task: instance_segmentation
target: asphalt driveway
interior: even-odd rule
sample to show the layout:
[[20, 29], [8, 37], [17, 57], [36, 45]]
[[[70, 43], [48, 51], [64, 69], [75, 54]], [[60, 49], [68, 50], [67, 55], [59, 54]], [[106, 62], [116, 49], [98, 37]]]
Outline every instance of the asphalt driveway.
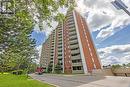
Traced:
[[38, 80], [52, 84], [53, 84], [60, 87], [74, 87], [79, 86], [90, 83], [91, 82], [100, 80], [105, 79], [105, 77], [99, 76], [95, 76], [81, 75], [62, 75], [48, 74], [38, 75], [34, 74], [30, 74], [31, 77]]
[[104, 76], [106, 77], [100, 76], [96, 76], [80, 75], [62, 75], [48, 74], [38, 75], [34, 74], [30, 74], [31, 77], [35, 79], [39, 80], [43, 82], [48, 82], [46, 83], [52, 84], [58, 87], [130, 87], [130, 77], [124, 77], [108, 76]]

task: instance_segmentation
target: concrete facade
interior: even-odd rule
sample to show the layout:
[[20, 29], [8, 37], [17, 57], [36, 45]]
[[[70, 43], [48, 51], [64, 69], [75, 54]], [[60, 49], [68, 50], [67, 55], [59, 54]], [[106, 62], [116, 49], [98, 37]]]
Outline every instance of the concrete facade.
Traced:
[[[52, 72], [54, 72], [54, 68], [57, 64], [58, 63], [62, 67], [61, 71], [64, 73], [69, 73], [67, 74], [76, 73], [90, 73], [95, 69], [101, 69], [101, 66], [100, 61], [96, 52], [96, 50], [93, 43], [89, 30], [87, 24], [85, 20], [80, 14], [75, 11], [68, 11], [64, 22], [59, 24], [55, 30], [52, 33], [49, 37], [47, 41], [43, 44], [43, 47], [40, 62], [41, 66], [43, 66], [46, 70], [48, 66], [44, 66], [44, 62], [45, 63], [48, 65], [52, 65]], [[50, 56], [46, 57], [42, 57], [47, 54], [43, 52], [50, 52], [48, 55], [50, 54]], [[45, 46], [49, 46], [47, 49], [51, 51], [44, 51], [46, 50]], [[47, 58], [48, 60], [49, 61], [45, 62]], [[48, 44], [47, 42], [48, 40]]]

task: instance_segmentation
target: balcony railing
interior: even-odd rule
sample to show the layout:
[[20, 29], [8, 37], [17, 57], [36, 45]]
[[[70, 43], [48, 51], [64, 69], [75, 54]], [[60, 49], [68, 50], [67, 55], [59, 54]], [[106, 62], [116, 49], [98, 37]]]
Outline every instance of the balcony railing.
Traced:
[[74, 24], [70, 24], [69, 26], [68, 24], [68, 28], [75, 28], [75, 25]]
[[74, 55], [76, 55], [80, 53], [79, 49], [75, 50], [71, 50], [71, 54]]
[[77, 62], [79, 63], [72, 63], [72, 66], [82, 66], [82, 62]]
[[78, 40], [76, 39], [74, 40], [70, 40], [69, 42], [70, 44], [77, 43], [78, 43]]
[[69, 32], [76, 32], [76, 29], [75, 28], [71, 28], [70, 30], [69, 28]]
[[76, 45], [70, 45], [71, 50], [78, 50], [79, 48], [78, 44], [74, 44]]
[[69, 40], [71, 41], [72, 40], [77, 40], [77, 36], [75, 35], [71, 36], [70, 36]]
[[69, 36], [71, 36], [76, 35], [76, 31], [74, 32], [69, 32]]

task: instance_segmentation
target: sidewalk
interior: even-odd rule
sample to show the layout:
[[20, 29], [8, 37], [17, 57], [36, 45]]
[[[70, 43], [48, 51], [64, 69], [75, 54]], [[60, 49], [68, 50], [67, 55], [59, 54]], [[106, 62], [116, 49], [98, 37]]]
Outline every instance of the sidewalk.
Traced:
[[92, 82], [90, 82], [90, 83], [78, 86], [76, 87], [130, 87], [130, 77], [120, 77], [110, 76], [106, 76], [106, 78], [105, 79]]

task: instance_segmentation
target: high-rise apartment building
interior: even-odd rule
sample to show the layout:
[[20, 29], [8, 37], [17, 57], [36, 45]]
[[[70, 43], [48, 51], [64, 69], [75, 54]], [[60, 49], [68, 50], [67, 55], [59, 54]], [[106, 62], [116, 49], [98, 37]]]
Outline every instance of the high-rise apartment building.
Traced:
[[55, 68], [58, 63], [61, 67], [60, 71], [61, 70], [64, 73], [87, 73], [92, 72], [93, 69], [101, 69], [101, 66], [100, 61], [97, 54], [88, 28], [87, 24], [85, 20], [80, 14], [75, 11], [68, 11], [64, 22], [59, 24], [55, 30], [52, 33], [43, 45], [40, 62], [41, 66], [45, 68], [44, 69], [48, 70], [52, 72], [55, 72]]

